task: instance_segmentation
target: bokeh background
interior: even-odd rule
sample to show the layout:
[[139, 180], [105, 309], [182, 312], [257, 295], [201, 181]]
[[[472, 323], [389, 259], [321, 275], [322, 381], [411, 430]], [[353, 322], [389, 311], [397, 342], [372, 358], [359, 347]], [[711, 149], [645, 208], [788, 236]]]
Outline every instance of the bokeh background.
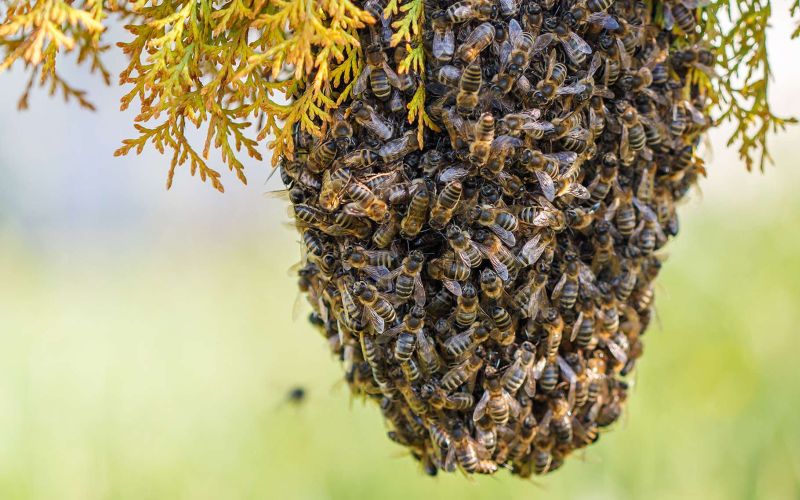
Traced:
[[[658, 288], [658, 322], [649, 330], [628, 412], [616, 428], [554, 475], [528, 482], [501, 475], [472, 481], [459, 477], [422, 477], [417, 465], [386, 439], [378, 410], [351, 399], [323, 340], [304, 321], [304, 309], [293, 319], [296, 297], [295, 279], [286, 271], [299, 257], [295, 234], [288, 228], [285, 203], [264, 194], [275, 186], [266, 163], [249, 165], [250, 186], [242, 187], [228, 174], [224, 196], [179, 171], [173, 190], [165, 191], [166, 159], [151, 150], [139, 157], [113, 158], [112, 152], [131, 129], [131, 114], [117, 111], [121, 88], [108, 88], [66, 66], [64, 70], [90, 89], [99, 110], [93, 114], [36, 93], [30, 112], [16, 113], [15, 105], [25, 77], [19, 70], [0, 77], [0, 498], [71, 499], [450, 498], [800, 498], [800, 380], [797, 336], [800, 325], [800, 170], [800, 127], [775, 137], [770, 144], [777, 164], [764, 174], [746, 172], [733, 151], [725, 150], [725, 129], [712, 134], [707, 179], [682, 209], [682, 235], [667, 248], [670, 256]], [[772, 100], [780, 112], [800, 116], [798, 48], [787, 40], [794, 23], [783, 13], [789, 2], [778, 1], [770, 48], [774, 73]], [[309, 397], [299, 408], [285, 403], [287, 390], [304, 386]], [[111, 66], [117, 70], [123, 61], [112, 55]]]

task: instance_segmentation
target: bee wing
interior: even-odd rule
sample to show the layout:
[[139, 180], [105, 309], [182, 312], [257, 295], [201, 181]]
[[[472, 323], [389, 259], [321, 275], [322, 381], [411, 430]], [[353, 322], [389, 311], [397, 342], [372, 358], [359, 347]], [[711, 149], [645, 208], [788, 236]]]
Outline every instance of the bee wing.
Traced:
[[388, 343], [392, 338], [402, 331], [405, 327], [405, 323], [400, 323], [381, 333], [378, 338], [378, 343], [383, 344]]
[[471, 267], [471, 262], [468, 256], [465, 251], [460, 249], [461, 250], [454, 250], [455, 253], [463, 264], [469, 267]]
[[673, 29], [675, 22], [674, 16], [668, 3], [663, 4], [663, 18], [664, 28], [669, 31]]
[[520, 36], [522, 35], [523, 31], [516, 19], [511, 19], [508, 25], [509, 39], [512, 44], [515, 44]]
[[545, 197], [550, 201], [554, 200], [556, 192], [555, 185], [553, 179], [545, 172], [540, 170], [536, 170], [535, 174]]
[[587, 55], [592, 53], [592, 49], [578, 34], [574, 32], [570, 32], [569, 35], [570, 38], [574, 43], [578, 51]]
[[691, 102], [687, 100], [688, 101], [684, 101], [684, 107], [688, 110], [693, 121], [697, 124], [702, 125], [706, 125], [706, 119], [702, 112], [699, 111]]
[[562, 373], [565, 377], [569, 383], [568, 401], [571, 408], [574, 404], [575, 396], [575, 389], [577, 380], [577, 376], [571, 366], [564, 359], [564, 358], [559, 355], [557, 359], [558, 364]]
[[[534, 42], [531, 49], [531, 55], [534, 55], [543, 50], [547, 48], [553, 41], [555, 37], [553, 33], [545, 33], [537, 37]], [[550, 67], [555, 64], [555, 53], [553, 52], [550, 57], [551, 62]], [[550, 75], [549, 73], [547, 77], [549, 79]]]
[[541, 245], [541, 234], [537, 234], [525, 243], [520, 251], [519, 256], [522, 260], [522, 262], [532, 266], [537, 261], [544, 251], [547, 245]]
[[450, 167], [443, 171], [439, 175], [439, 181], [443, 183], [447, 183], [455, 180], [459, 180], [464, 178], [469, 175], [469, 170], [465, 168], [461, 167]]
[[462, 290], [461, 285], [457, 281], [444, 279], [443, 284], [447, 290], [451, 292], [454, 296], [462, 296]]
[[623, 66], [623, 69], [629, 69], [631, 65], [631, 57], [628, 53], [621, 39], [617, 37], [616, 41], [617, 45], [617, 51], [619, 55], [621, 65]]
[[369, 322], [372, 326], [376, 334], [380, 334], [383, 333], [385, 325], [383, 318], [379, 315], [372, 308], [365, 306], [364, 309], [367, 314], [367, 318]]
[[578, 157], [577, 153], [570, 151], [562, 151], [560, 152], [545, 154], [546, 157], [551, 158], [557, 161], [561, 166], [565, 166], [574, 163]]
[[619, 29], [620, 26], [616, 19], [610, 15], [606, 12], [598, 12], [592, 14], [587, 18], [588, 22], [599, 25], [608, 30], [614, 30]]
[[603, 62], [602, 58], [598, 52], [595, 52], [590, 63], [587, 73], [586, 79], [591, 79], [600, 67]]
[[533, 365], [528, 369], [528, 373], [523, 386], [523, 389], [528, 397], [533, 398], [536, 393], [536, 382], [541, 376], [546, 360], [543, 356], [538, 362]]
[[389, 81], [395, 88], [399, 88], [404, 86], [404, 82], [402, 80], [386, 61], [383, 61], [382, 67], [387, 76]]
[[599, 290], [595, 284], [596, 278], [590, 267], [583, 263], [579, 264], [579, 273], [578, 277], [581, 285], [582, 286], [587, 289], [590, 295], [596, 296], [600, 294]]
[[548, 227], [554, 225], [557, 221], [556, 215], [551, 212], [547, 210], [541, 210], [535, 217], [532, 222], [533, 225], [540, 227]]
[[457, 466], [456, 457], [456, 447], [454, 443], [451, 443], [449, 448], [448, 448], [446, 457], [443, 466], [444, 470], [451, 473], [455, 471]]
[[414, 281], [414, 286], [413, 297], [416, 305], [424, 306], [426, 299], [426, 295], [424, 286], [422, 282], [421, 275], [417, 274]]
[[574, 128], [567, 133], [567, 137], [587, 141], [590, 137], [590, 131], [587, 129], [579, 127]]
[[578, 183], [570, 183], [565, 186], [558, 195], [561, 196], [567, 194], [574, 196], [576, 198], [586, 200], [591, 198], [591, 195], [587, 188], [582, 185]]
[[518, 418], [521, 411], [521, 406], [517, 400], [507, 392], [503, 391], [503, 397], [510, 411], [511, 416], [515, 419]]
[[480, 400], [476, 406], [473, 415], [473, 421], [478, 421], [485, 415], [488, 404], [490, 397], [489, 390], [483, 392], [484, 393]]
[[535, 319], [538, 314], [539, 310], [544, 306], [546, 307], [549, 303], [544, 289], [541, 289], [532, 294], [527, 308], [527, 313], [529, 318]]
[[503, 69], [504, 70], [507, 63], [508, 58], [512, 50], [512, 45], [509, 41], [505, 41], [500, 45], [499, 54], [500, 60], [502, 63], [501, 73]]
[[492, 253], [493, 254], [486, 254], [490, 262], [500, 278], [504, 281], [507, 281], [509, 278], [509, 274], [508, 269], [505, 264], [502, 263], [496, 255]]
[[377, 283], [382, 281], [384, 277], [390, 274], [389, 270], [384, 266], [366, 266], [360, 270], [365, 273], [374, 281]]
[[438, 60], [448, 59], [452, 56], [455, 46], [455, 36], [453, 30], [448, 28], [444, 31], [434, 30], [433, 51], [434, 57]]
[[501, 240], [506, 246], [510, 247], [514, 247], [516, 244], [516, 239], [513, 233], [507, 230], [496, 224], [490, 225], [490, 228]]
[[609, 351], [613, 357], [619, 361], [622, 365], [626, 364], [628, 359], [627, 355], [623, 349], [615, 342], [612, 340], [605, 340], [605, 346]]
[[[593, 95], [599, 96], [608, 99], [613, 99], [615, 96], [614, 92], [608, 89], [606, 86], [596, 85], [593, 91]], [[592, 108], [589, 109], [592, 111]]]
[[361, 94], [366, 90], [371, 69], [370, 65], [365, 65], [364, 69], [356, 80], [352, 88], [352, 93], [355, 97]]
[[622, 129], [620, 145], [620, 159], [626, 159], [630, 158], [631, 154], [630, 146], [629, 141], [629, 136], [628, 127], [624, 126], [623, 125]]
[[555, 301], [559, 297], [565, 284], [567, 280], [567, 274], [563, 273], [559, 281], [554, 288], [550, 298]]
[[367, 215], [364, 209], [359, 202], [351, 202], [344, 206], [343, 211], [348, 214], [359, 217], [366, 217]]
[[574, 342], [577, 337], [579, 331], [584, 317], [584, 312], [580, 312], [572, 328], [570, 338], [570, 342]]
[[586, 90], [588, 87], [587, 85], [581, 82], [577, 82], [570, 85], [559, 87], [556, 91], [556, 95], [573, 95], [578, 94]]
[[634, 206], [640, 211], [645, 219], [652, 221], [658, 221], [657, 215], [653, 209], [649, 206], [637, 198], [633, 197], [633, 202]]

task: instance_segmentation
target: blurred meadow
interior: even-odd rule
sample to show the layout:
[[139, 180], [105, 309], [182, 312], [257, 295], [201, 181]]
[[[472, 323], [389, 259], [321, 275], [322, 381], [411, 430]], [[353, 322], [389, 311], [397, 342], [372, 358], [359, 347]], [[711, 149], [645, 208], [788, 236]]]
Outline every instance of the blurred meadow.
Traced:
[[[81, 77], [99, 108], [92, 114], [36, 94], [30, 112], [17, 113], [14, 106], [25, 76], [18, 71], [0, 78], [0, 449], [0, 499], [95, 499], [538, 498], [800, 498], [800, 379], [794, 342], [800, 320], [800, 199], [797, 195], [800, 127], [775, 137], [771, 144], [776, 162], [765, 174], [745, 172], [734, 152], [725, 150], [725, 130], [713, 133], [707, 179], [682, 209], [682, 234], [669, 245], [657, 295], [658, 321], [649, 331], [626, 415], [614, 429], [556, 473], [529, 483], [505, 475], [469, 481], [457, 475], [429, 478], [387, 438], [378, 409], [351, 400], [324, 342], [305, 322], [306, 308], [292, 320], [297, 288], [287, 270], [298, 258], [297, 236], [287, 228], [285, 203], [266, 195], [267, 164], [249, 166], [250, 187], [239, 186], [229, 174], [223, 196], [180, 171], [172, 191], [164, 191], [166, 160], [150, 150], [140, 157], [112, 158], [112, 152], [131, 129], [130, 115], [116, 111], [121, 88], [104, 88], [89, 77]], [[786, 114], [800, 115], [797, 91], [800, 74], [788, 36], [791, 20], [777, 19], [771, 49], [774, 60], [774, 103]], [[286, 392], [299, 384], [309, 391], [301, 406], [286, 405]]]

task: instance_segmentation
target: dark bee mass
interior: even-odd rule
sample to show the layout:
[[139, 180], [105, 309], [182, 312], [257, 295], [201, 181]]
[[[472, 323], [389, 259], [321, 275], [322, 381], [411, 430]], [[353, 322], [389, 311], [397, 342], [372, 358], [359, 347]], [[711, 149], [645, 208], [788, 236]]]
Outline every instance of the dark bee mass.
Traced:
[[[655, 2], [596, 0], [464, 0], [456, 3], [426, 0], [425, 75], [399, 71], [408, 47], [391, 48], [386, 42], [391, 18], [359, 34], [367, 63], [323, 138], [296, 131], [296, 157], [282, 160], [281, 175], [290, 190], [296, 221], [305, 249], [300, 283], [314, 310], [311, 320], [343, 363], [351, 390], [379, 404], [392, 440], [408, 448], [429, 474], [459, 468], [470, 473], [492, 473], [503, 467], [523, 477], [554, 471], [572, 451], [594, 442], [621, 415], [629, 390], [623, 378], [631, 373], [642, 350], [641, 336], [650, 322], [654, 281], [662, 265], [659, 250], [678, 230], [675, 204], [705, 171], [694, 151], [701, 133], [710, 126], [705, 98], [690, 81], [694, 70], [710, 73], [714, 60], [695, 38], [696, 19], [685, 1]], [[419, 84], [427, 86], [426, 112], [442, 131], [417, 136], [417, 124], [408, 124], [406, 104]], [[385, 2], [369, 0], [364, 7], [380, 13]], [[657, 11], [675, 28], [654, 24]]]

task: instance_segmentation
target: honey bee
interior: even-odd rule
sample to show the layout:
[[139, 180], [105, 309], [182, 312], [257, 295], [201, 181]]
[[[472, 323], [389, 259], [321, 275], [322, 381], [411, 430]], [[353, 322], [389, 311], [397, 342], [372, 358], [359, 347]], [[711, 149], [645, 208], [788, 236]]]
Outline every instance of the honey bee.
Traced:
[[400, 224], [398, 215], [393, 210], [389, 216], [374, 232], [371, 239], [377, 248], [384, 249], [390, 245], [400, 230]]
[[497, 236], [487, 231], [480, 230], [475, 232], [475, 243], [478, 248], [490, 262], [493, 268], [502, 281], [507, 281], [510, 277], [510, 272], [519, 268], [519, 263], [513, 254]]
[[556, 91], [556, 95], [574, 95], [581, 101], [585, 101], [596, 96], [612, 99], [614, 98], [614, 93], [605, 87], [596, 85], [595, 86], [594, 75], [600, 67], [603, 61], [601, 56], [595, 52], [585, 76], [574, 83], [573, 84], [559, 87]]
[[556, 308], [550, 306], [543, 314], [543, 320], [542, 327], [547, 335], [546, 340], [546, 355], [549, 364], [555, 361], [563, 337], [564, 323], [563, 318]]
[[430, 277], [436, 280], [442, 281], [443, 285], [454, 295], [459, 296], [463, 293], [459, 281], [466, 281], [470, 275], [470, 267], [464, 264], [459, 260], [455, 260], [444, 258], [438, 258], [430, 261], [427, 269]]
[[468, 358], [452, 368], [443, 375], [441, 382], [441, 386], [448, 392], [452, 392], [473, 377], [480, 369], [483, 365], [484, 361], [478, 353], [476, 349], [471, 354]]
[[466, 328], [473, 324], [476, 320], [479, 308], [478, 293], [474, 286], [471, 282], [467, 282], [462, 288], [462, 295], [457, 297], [456, 308], [453, 314], [453, 319], [457, 328]]
[[396, 311], [389, 301], [380, 294], [375, 287], [360, 280], [353, 285], [352, 292], [355, 297], [361, 305], [366, 316], [375, 333], [380, 334], [384, 332], [386, 323], [394, 324], [397, 319]]
[[512, 76], [518, 77], [524, 73], [530, 64], [531, 58], [536, 54], [547, 47], [551, 41], [549, 37], [545, 36], [537, 37], [535, 40], [531, 33], [524, 31], [516, 20], [511, 19], [508, 26], [509, 32], [509, 39], [503, 50], [507, 55], [507, 57], [500, 56], [503, 65], [500, 72], [508, 74]]
[[619, 23], [610, 15], [606, 11], [610, 5], [603, 7], [597, 4], [606, 3], [610, 4], [612, 2], [601, 2], [591, 1], [584, 4], [575, 4], [564, 16], [564, 21], [570, 28], [575, 29], [585, 26], [587, 24], [593, 24], [603, 29], [611, 30], [615, 30], [619, 28]]
[[490, 22], [484, 22], [473, 29], [464, 41], [460, 45], [458, 51], [458, 57], [466, 64], [472, 63], [484, 49], [491, 45], [495, 37], [495, 28]]
[[314, 227], [321, 228], [329, 221], [326, 213], [312, 206], [305, 204], [295, 204], [293, 208], [295, 223], [298, 227]]
[[571, 442], [573, 437], [572, 419], [571, 412], [571, 407], [568, 401], [562, 395], [558, 395], [554, 400], [553, 398], [551, 405], [553, 414], [551, 423], [557, 443], [562, 444], [566, 444]]
[[469, 214], [469, 218], [476, 223], [491, 230], [494, 234], [498, 236], [503, 244], [509, 247], [514, 247], [516, 244], [516, 238], [513, 233], [518, 227], [518, 219], [508, 211], [487, 205], [480, 205], [474, 207]]
[[463, 359], [465, 355], [469, 353], [475, 348], [484, 342], [489, 338], [490, 331], [483, 323], [477, 323], [470, 328], [443, 341], [443, 347], [446, 353], [453, 358], [458, 359]]
[[576, 65], [581, 65], [585, 62], [587, 55], [592, 53], [591, 47], [575, 32], [564, 22], [559, 22], [554, 28], [552, 32], [541, 35], [548, 38], [546, 38], [548, 46], [554, 40], [558, 40], [570, 60]]
[[373, 107], [361, 100], [357, 100], [350, 106], [350, 111], [356, 122], [382, 140], [387, 141], [391, 139], [394, 134], [394, 128], [392, 124], [376, 112]]
[[571, 332], [570, 341], [575, 342], [578, 347], [585, 348], [589, 346], [593, 339], [595, 333], [596, 325], [595, 307], [591, 300], [585, 299], [579, 302], [578, 307], [580, 312], [574, 324]]
[[471, 20], [486, 21], [496, 16], [497, 10], [497, 6], [492, 2], [488, 0], [464, 0], [451, 4], [444, 12], [444, 22], [451, 24], [460, 24]]
[[432, 228], [437, 229], [442, 229], [449, 223], [460, 201], [463, 190], [463, 186], [460, 181], [455, 180], [446, 184], [438, 196], [431, 210], [429, 223]]
[[693, 11], [698, 8], [709, 3], [708, 0], [678, 0], [672, 6], [668, 2], [664, 4], [664, 25], [665, 29], [670, 30], [676, 25], [686, 34], [694, 34], [697, 27], [697, 21]]
[[613, 0], [587, 0], [586, 7], [593, 13], [601, 12], [607, 10], [613, 4]]
[[480, 284], [482, 295], [484, 302], [494, 303], [501, 299], [504, 296], [505, 292], [503, 285], [503, 281], [493, 269], [487, 269], [482, 270], [480, 277]]
[[457, 422], [452, 431], [451, 445], [446, 457], [444, 470], [454, 471], [457, 463], [466, 473], [492, 474], [497, 470], [497, 466], [494, 461], [489, 459], [490, 456], [488, 452], [468, 435], [461, 422]]
[[508, 184], [512, 181], [517, 184], [521, 184], [521, 180], [517, 180], [516, 176], [504, 171], [508, 158], [515, 156], [515, 151], [523, 145], [522, 141], [519, 138], [508, 135], [501, 135], [493, 139], [490, 147], [489, 158], [484, 167], [481, 171], [481, 175], [488, 178], [496, 178], [503, 188], [504, 191], [510, 196], [514, 196], [516, 192], [525, 188], [520, 186], [509, 186]]
[[591, 295], [595, 295], [599, 293], [593, 283], [594, 277], [588, 267], [580, 261], [574, 253], [568, 252], [564, 257], [566, 265], [563, 273], [559, 281], [554, 288], [551, 298], [552, 302], [557, 302], [562, 309], [571, 309], [577, 300], [579, 291], [584, 290]]
[[[553, 261], [556, 239], [553, 231], [539, 231], [521, 247], [519, 254], [519, 260], [525, 265], [532, 266], [538, 262], [542, 262], [548, 264]], [[534, 225], [535, 220], [540, 224], [542, 222], [537, 220], [539, 213], [534, 207], [525, 207], [519, 213], [519, 221], [524, 224], [529, 225]]]
[[419, 234], [426, 219], [428, 207], [430, 203], [430, 194], [425, 179], [415, 179], [412, 183], [412, 191], [413, 191], [406, 216], [401, 220], [400, 227], [400, 233], [403, 238], [412, 238]]
[[377, 153], [368, 149], [359, 149], [349, 153], [340, 159], [341, 164], [352, 169], [361, 169], [369, 167], [376, 163], [380, 158]]
[[396, 278], [395, 285], [395, 295], [398, 300], [404, 302], [408, 301], [413, 296], [416, 305], [424, 305], [426, 297], [425, 290], [422, 282], [421, 275], [424, 266], [425, 258], [422, 252], [418, 250], [413, 250], [404, 258], [400, 267], [382, 278], [385, 280], [391, 280]]
[[455, 35], [452, 29], [452, 24], [448, 19], [443, 10], [432, 15], [433, 38], [432, 45], [432, 52], [435, 59], [440, 62], [449, 62], [453, 56], [455, 48]]
[[609, 152], [604, 155], [601, 161], [601, 168], [598, 174], [590, 184], [588, 188], [590, 195], [590, 201], [596, 203], [605, 199], [617, 177], [618, 161], [614, 153]]
[[337, 209], [345, 189], [352, 177], [350, 169], [346, 167], [342, 167], [332, 170], [328, 169], [323, 173], [322, 186], [319, 195], [319, 204], [321, 208], [328, 211], [332, 211]]
[[387, 57], [380, 44], [376, 43], [368, 46], [365, 51], [365, 55], [366, 63], [364, 69], [355, 82], [353, 86], [352, 92], [354, 96], [359, 96], [366, 90], [368, 82], [373, 93], [378, 99], [386, 101], [391, 97], [391, 86], [399, 88], [403, 88], [405, 82], [400, 79], [393, 69], [389, 66]]
[[369, 238], [372, 232], [371, 224], [358, 217], [341, 211], [334, 214], [333, 224], [321, 228], [325, 233], [334, 236], [350, 236], [361, 240]]
[[456, 111], [462, 115], [468, 115], [472, 113], [478, 105], [479, 97], [478, 93], [482, 83], [482, 73], [478, 58], [463, 70], [459, 83], [458, 92], [456, 98]]
[[[430, 405], [434, 408], [440, 410], [445, 409], [463, 411], [471, 409], [474, 404], [474, 398], [471, 393], [463, 392], [457, 392], [450, 395], [440, 387], [430, 383], [423, 385], [421, 390], [423, 397], [427, 397]], [[441, 435], [437, 435], [437, 444], [444, 444]], [[435, 431], [432, 428], [431, 436], [433, 437]], [[445, 444], [442, 448], [447, 448]]]
[[514, 361], [505, 371], [502, 376], [501, 382], [506, 391], [511, 395], [515, 395], [519, 389], [524, 387], [525, 393], [530, 397], [535, 396], [535, 375], [533, 372], [536, 359], [535, 357], [536, 353], [535, 348], [530, 342], [526, 341], [521, 343], [519, 347], [514, 353]]
[[[534, 98], [541, 103], [548, 103], [556, 97], [558, 88], [565, 83], [568, 70], [564, 64], [557, 61], [557, 54], [554, 48], [550, 53], [548, 60], [544, 77], [537, 83]], [[547, 36], [552, 34], [546, 34], [541, 36]]]
[[458, 226], [452, 225], [447, 227], [446, 236], [448, 243], [455, 254], [461, 261], [465, 265], [474, 268], [480, 266], [483, 258], [477, 246], [471, 239], [469, 233], [460, 229]]
[[378, 154], [385, 163], [390, 164], [403, 158], [408, 154], [419, 149], [419, 144], [416, 132], [412, 130], [408, 130], [401, 137], [385, 143], [378, 151]]
[[484, 394], [475, 407], [473, 415], [473, 421], [479, 421], [486, 413], [496, 425], [505, 425], [511, 416], [515, 418], [519, 415], [520, 409], [519, 403], [505, 390], [497, 373], [492, 368], [487, 368], [484, 372]]
[[383, 251], [369, 251], [359, 246], [351, 245], [344, 249], [342, 253], [343, 267], [347, 270], [354, 268], [364, 273], [375, 281], [380, 281], [390, 274], [387, 266], [391, 266], [393, 257], [389, 252]]
[[494, 138], [495, 120], [491, 113], [483, 113], [480, 117], [475, 126], [475, 139], [470, 145], [470, 153], [469, 160], [476, 165], [481, 165], [485, 164], [489, 156], [492, 142]]
[[545, 197], [539, 196], [537, 200], [541, 206], [540, 210], [536, 210], [530, 207], [520, 212], [520, 220], [524, 221], [525, 223], [544, 228], [550, 228], [552, 231], [559, 232], [565, 229], [567, 225], [566, 215], [554, 205], [548, 201]]
[[616, 229], [621, 237], [628, 238], [632, 236], [636, 228], [637, 224], [636, 213], [633, 202], [634, 199], [633, 192], [629, 187], [621, 188], [615, 185], [616, 196], [614, 202], [606, 212], [605, 217], [608, 221], [614, 221]]
[[330, 140], [321, 143], [309, 154], [308, 169], [312, 172], [317, 174], [321, 172], [332, 164], [338, 152], [338, 148], [334, 140]]
[[541, 272], [536, 269], [529, 270], [528, 280], [524, 286], [520, 288], [515, 298], [516, 305], [520, 308], [520, 311], [523, 317], [532, 318], [536, 318], [537, 314], [541, 307], [548, 304], [547, 296], [545, 288], [548, 282], [548, 276], [546, 272]]
[[508, 310], [498, 305], [492, 305], [488, 307], [487, 312], [494, 324], [494, 328], [491, 333], [492, 337], [499, 346], [506, 346], [510, 345], [514, 342], [515, 338], [514, 324], [511, 315]]
[[561, 178], [560, 172], [562, 167], [567, 167], [573, 164], [577, 160], [578, 154], [572, 151], [565, 151], [545, 154], [538, 150], [534, 149], [525, 149], [521, 155], [520, 160], [521, 165], [536, 176], [540, 188], [545, 197], [549, 201], [553, 201], [556, 196], [556, 189], [555, 182]]
[[513, 461], [520, 462], [524, 460], [527, 455], [531, 452], [531, 447], [534, 439], [537, 434], [538, 428], [536, 418], [532, 415], [527, 415], [522, 421], [518, 433], [510, 445], [510, 455]]
[[385, 221], [388, 215], [387, 208], [387, 204], [382, 200], [365, 185], [355, 181], [351, 181], [346, 188], [346, 193], [353, 201], [344, 207], [344, 212], [358, 217], [365, 216], [377, 222]]

